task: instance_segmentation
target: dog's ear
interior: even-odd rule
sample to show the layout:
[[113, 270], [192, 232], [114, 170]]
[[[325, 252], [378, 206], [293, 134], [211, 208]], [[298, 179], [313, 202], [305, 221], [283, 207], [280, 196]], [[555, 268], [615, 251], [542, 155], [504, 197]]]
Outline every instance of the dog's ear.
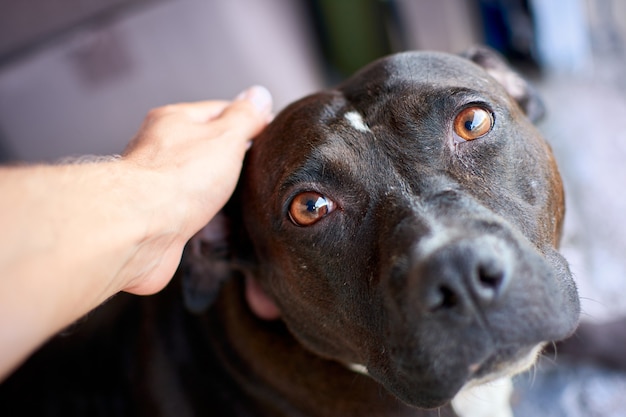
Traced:
[[232, 203], [234, 199], [199, 232], [189, 241], [184, 251], [179, 271], [182, 275], [182, 289], [185, 306], [189, 311], [199, 314], [204, 312], [210, 307], [217, 297], [223, 283], [235, 275], [245, 278], [245, 297], [251, 311], [258, 317], [265, 320], [274, 320], [280, 317], [280, 310], [258, 282], [256, 278], [257, 267], [255, 257], [246, 232], [242, 229], [234, 226], [242, 224], [238, 204]]
[[211, 305], [217, 296], [223, 282], [230, 278], [234, 272], [230, 258], [229, 243], [230, 231], [229, 218], [221, 211], [210, 222], [189, 241], [184, 251], [179, 271], [182, 275], [182, 286], [184, 301], [187, 309], [195, 313], [202, 313]]
[[501, 84], [515, 100], [527, 116], [533, 122], [538, 122], [545, 114], [545, 107], [536, 89], [519, 74], [513, 70], [504, 58], [497, 52], [487, 47], [481, 46], [474, 46], [460, 55], [479, 65]]

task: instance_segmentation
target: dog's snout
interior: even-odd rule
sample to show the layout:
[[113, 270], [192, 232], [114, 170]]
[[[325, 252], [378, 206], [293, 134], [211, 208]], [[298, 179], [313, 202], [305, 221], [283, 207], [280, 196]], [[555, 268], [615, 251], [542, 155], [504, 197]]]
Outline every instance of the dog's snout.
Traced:
[[512, 260], [508, 252], [501, 243], [494, 239], [485, 238], [470, 240], [462, 240], [448, 244], [434, 251], [417, 262], [410, 278], [417, 287], [414, 296], [423, 298], [418, 301], [423, 313], [451, 313], [466, 314], [475, 309], [483, 309], [496, 302], [505, 293], [510, 276], [510, 264]]

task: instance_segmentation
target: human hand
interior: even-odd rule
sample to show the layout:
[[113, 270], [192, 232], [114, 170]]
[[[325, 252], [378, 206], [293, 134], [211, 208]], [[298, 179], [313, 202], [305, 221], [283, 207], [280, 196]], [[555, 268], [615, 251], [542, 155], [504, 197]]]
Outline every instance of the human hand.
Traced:
[[212, 218], [228, 200], [236, 185], [244, 156], [251, 139], [261, 131], [270, 118], [271, 98], [266, 89], [257, 87], [246, 91], [232, 102], [216, 101], [171, 105], [150, 112], [138, 134], [121, 158], [97, 160], [90, 163], [0, 167], [0, 194], [4, 197], [0, 225], [4, 238], [0, 243], [0, 318], [0, 380], [49, 337], [120, 291], [149, 295], [160, 290], [170, 281], [179, 263], [185, 243]]
[[270, 119], [272, 102], [270, 93], [264, 87], [254, 87], [239, 95], [233, 102], [221, 101], [212, 101], [171, 105], [151, 110], [138, 134], [125, 151], [121, 161], [155, 174], [159, 188], [154, 191], [161, 194], [168, 207], [172, 209], [170, 213], [159, 213], [160, 220], [156, 220], [159, 233], [168, 238], [158, 240], [157, 246], [167, 246], [158, 266], [135, 277], [125, 286], [125, 291], [137, 294], [151, 294], [161, 289], [170, 279], [178, 265], [184, 244], [212, 218], [227, 202], [234, 190], [240, 173], [244, 156], [252, 138], [262, 130]]

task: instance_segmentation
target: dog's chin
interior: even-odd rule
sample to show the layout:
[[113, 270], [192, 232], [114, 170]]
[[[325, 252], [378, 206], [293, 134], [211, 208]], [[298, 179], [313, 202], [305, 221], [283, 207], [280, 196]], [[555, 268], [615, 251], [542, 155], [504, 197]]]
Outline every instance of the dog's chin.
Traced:
[[385, 388], [394, 395], [401, 401], [408, 405], [421, 409], [435, 409], [447, 405], [463, 387], [463, 382], [455, 381], [449, 381], [444, 384], [439, 383], [431, 385], [427, 382], [413, 380], [409, 375], [397, 375], [393, 380], [389, 380], [384, 383]]
[[[382, 384], [389, 391], [406, 404], [423, 409], [433, 409], [441, 407], [449, 403], [462, 391], [466, 391], [481, 385], [512, 376], [528, 369], [534, 364], [544, 344], [539, 344], [535, 346], [524, 348], [501, 348], [479, 363], [470, 363], [465, 366], [454, 366], [440, 372], [438, 376], [434, 376], [401, 364], [381, 372], [373, 368], [367, 368], [367, 373]], [[361, 373], [366, 368], [352, 364], [350, 368]]]

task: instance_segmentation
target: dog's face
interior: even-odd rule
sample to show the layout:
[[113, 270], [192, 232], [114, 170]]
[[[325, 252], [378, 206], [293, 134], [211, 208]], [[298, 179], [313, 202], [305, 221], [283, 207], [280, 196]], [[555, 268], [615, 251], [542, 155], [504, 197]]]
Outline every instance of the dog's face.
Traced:
[[519, 370], [533, 360], [539, 343], [565, 338], [577, 325], [579, 310], [577, 294], [565, 261], [556, 251], [563, 214], [562, 185], [550, 150], [522, 110], [530, 108], [528, 96], [519, 93], [517, 102], [507, 90], [524, 87], [517, 78], [501, 74], [504, 85], [468, 59], [438, 53], [406, 53], [380, 60], [361, 71], [338, 89], [313, 95], [294, 103], [277, 116], [251, 149], [242, 181], [241, 199], [244, 221], [258, 264], [253, 274], [295, 337], [309, 350], [321, 356], [366, 367], [369, 374], [403, 401], [418, 407], [436, 407], [450, 400], [465, 383]]

